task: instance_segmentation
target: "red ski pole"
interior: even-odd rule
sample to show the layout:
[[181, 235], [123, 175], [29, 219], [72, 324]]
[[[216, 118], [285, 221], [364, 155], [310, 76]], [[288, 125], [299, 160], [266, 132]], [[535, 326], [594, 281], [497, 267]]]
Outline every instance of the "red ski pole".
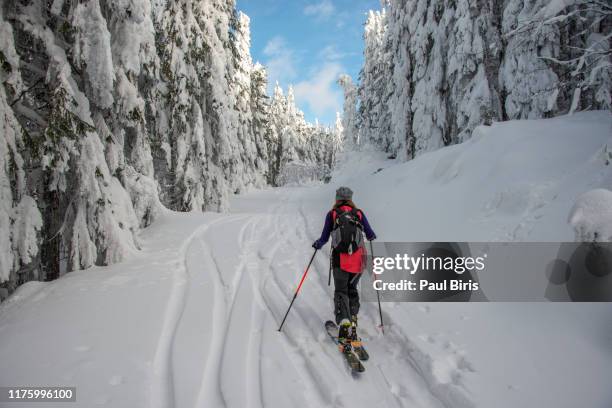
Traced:
[[278, 330], [280, 332], [295, 300], [300, 290], [308, 272], [311, 265], [318, 250], [316, 248], [302, 276], [298, 286], [296, 290], [292, 300], [282, 321]]

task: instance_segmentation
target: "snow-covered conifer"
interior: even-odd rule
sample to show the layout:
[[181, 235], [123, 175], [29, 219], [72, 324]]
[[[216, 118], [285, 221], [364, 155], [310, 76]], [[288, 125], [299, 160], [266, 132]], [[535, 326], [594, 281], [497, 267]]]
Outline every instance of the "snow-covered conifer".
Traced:
[[358, 132], [361, 138], [372, 142], [393, 156], [408, 159], [425, 152], [468, 139], [476, 126], [502, 120], [547, 117], [582, 109], [609, 109], [611, 74], [609, 37], [611, 10], [601, 2], [586, 0], [582, 2], [509, 0], [505, 2], [486, 0], [467, 1], [423, 0], [390, 0], [381, 2], [383, 9], [369, 12], [365, 25], [364, 38], [364, 61], [359, 80], [358, 107]]
[[342, 138], [348, 143], [355, 146], [359, 146], [359, 142], [357, 130], [357, 88], [348, 74], [341, 74], [338, 80], [338, 84], [342, 87], [344, 94], [344, 111], [342, 117], [342, 129], [343, 133]]

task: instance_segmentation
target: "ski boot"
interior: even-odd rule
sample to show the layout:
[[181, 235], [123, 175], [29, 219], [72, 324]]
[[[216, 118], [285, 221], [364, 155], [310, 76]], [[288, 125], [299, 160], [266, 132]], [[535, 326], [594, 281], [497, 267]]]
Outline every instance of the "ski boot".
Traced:
[[352, 315], [351, 318], [351, 341], [359, 341], [359, 337], [357, 335], [357, 328], [358, 324], [357, 321], [357, 317], [356, 315]]
[[340, 323], [339, 327], [338, 336], [338, 342], [339, 350], [343, 353], [351, 353], [352, 349], [351, 344], [351, 336], [352, 338], [351, 330], [352, 326], [351, 322], [347, 319], [343, 319]]

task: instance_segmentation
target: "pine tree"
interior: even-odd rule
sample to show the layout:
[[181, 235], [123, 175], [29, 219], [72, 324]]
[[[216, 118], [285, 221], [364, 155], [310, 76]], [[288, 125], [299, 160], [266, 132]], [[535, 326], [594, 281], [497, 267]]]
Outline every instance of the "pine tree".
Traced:
[[253, 137], [254, 148], [257, 150], [256, 156], [257, 160], [256, 166], [261, 170], [267, 184], [274, 185], [272, 176], [270, 159], [275, 153], [275, 142], [271, 126], [270, 111], [270, 102], [266, 92], [268, 83], [266, 68], [257, 62], [251, 71], [251, 78], [250, 107], [252, 114], [251, 130]]
[[252, 72], [254, 68], [250, 53], [250, 18], [241, 12], [237, 12], [232, 19], [232, 36], [234, 68], [230, 76], [234, 79], [229, 83], [234, 89], [235, 109], [238, 115], [235, 124], [237, 136], [241, 144], [239, 163], [242, 170], [239, 170], [241, 174], [233, 174], [229, 178], [238, 182], [233, 188], [238, 191], [245, 186], [261, 187], [265, 182], [263, 176], [266, 170], [263, 161], [267, 155], [265, 155], [262, 148], [257, 145], [263, 146], [264, 142], [263, 136], [254, 132], [253, 122], [252, 97]]
[[339, 77], [337, 82], [342, 88], [344, 92], [344, 111], [342, 117], [342, 132], [343, 130], [342, 138], [349, 144], [355, 146], [359, 146], [360, 144], [357, 125], [357, 89], [349, 75], [344, 74]]
[[391, 116], [388, 103], [393, 86], [392, 79], [390, 45], [388, 33], [387, 14], [386, 8], [379, 11], [370, 11], [365, 25], [364, 38], [365, 43], [364, 56], [364, 65], [360, 73], [359, 82], [359, 130], [358, 138], [362, 143], [368, 141], [380, 146], [385, 150], [389, 152], [391, 143], [389, 139], [390, 134]]
[[[23, 151], [27, 155], [26, 140], [9, 104], [9, 96], [12, 101], [25, 90], [19, 70], [19, 58], [12, 43], [5, 41], [0, 41], [0, 118], [0, 189], [0, 228], [3, 232], [0, 237], [0, 301], [4, 299], [8, 293], [25, 281], [39, 278], [40, 250], [40, 234], [42, 226], [42, 218], [34, 199], [30, 194], [26, 172], [32, 163], [21, 155]], [[5, 22], [0, 8], [0, 37], [9, 39], [13, 37], [12, 27]]]
[[[149, 225], [159, 214], [161, 207], [155, 175], [152, 142], [154, 132], [155, 114], [161, 104], [157, 97], [155, 84], [159, 82], [160, 64], [156, 51], [155, 34], [151, 4], [148, 0], [132, 0], [128, 8], [112, 1], [101, 1], [101, 7], [110, 36], [110, 49], [112, 60], [108, 71], [114, 75], [114, 84], [110, 91], [115, 103], [109, 108], [88, 94], [91, 105], [95, 127], [105, 148], [105, 155], [111, 174], [118, 179], [124, 189], [128, 192], [141, 228]], [[96, 61], [83, 60], [86, 66], [96, 65]]]
[[502, 34], [507, 40], [504, 56], [500, 70], [500, 82], [506, 92], [505, 109], [508, 119], [519, 119], [549, 117], [555, 113], [559, 91], [559, 78], [542, 57], [553, 57], [559, 54], [560, 34], [556, 28], [551, 26], [539, 33], [527, 32], [510, 36], [510, 33], [520, 26], [523, 21], [531, 19], [548, 1], [542, 0], [525, 2], [521, 0], [510, 0], [503, 11]]

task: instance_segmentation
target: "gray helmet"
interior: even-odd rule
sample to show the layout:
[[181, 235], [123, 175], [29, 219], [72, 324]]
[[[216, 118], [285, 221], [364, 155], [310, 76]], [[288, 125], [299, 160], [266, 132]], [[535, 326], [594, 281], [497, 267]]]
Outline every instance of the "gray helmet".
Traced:
[[353, 191], [349, 188], [344, 186], [339, 188], [336, 191], [336, 200], [352, 200]]

